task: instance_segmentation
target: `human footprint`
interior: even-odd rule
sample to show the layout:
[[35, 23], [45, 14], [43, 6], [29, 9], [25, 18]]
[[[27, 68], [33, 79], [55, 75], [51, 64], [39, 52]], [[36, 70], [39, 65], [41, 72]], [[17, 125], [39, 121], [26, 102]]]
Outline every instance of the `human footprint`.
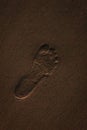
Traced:
[[22, 77], [18, 83], [15, 88], [15, 97], [19, 99], [23, 99], [27, 98], [33, 91], [35, 87], [36, 89], [36, 87], [40, 80], [47, 76], [50, 76], [48, 75], [52, 74], [53, 70], [56, 68], [59, 61], [58, 58], [56, 51], [54, 48], [50, 48], [48, 44], [45, 44], [41, 46], [37, 52], [33, 60], [32, 68], [30, 73], [25, 76]]

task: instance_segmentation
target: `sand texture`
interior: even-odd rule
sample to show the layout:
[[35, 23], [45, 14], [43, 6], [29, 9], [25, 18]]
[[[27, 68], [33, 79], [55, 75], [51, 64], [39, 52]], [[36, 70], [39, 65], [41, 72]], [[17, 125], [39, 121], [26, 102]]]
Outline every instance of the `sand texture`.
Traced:
[[0, 0], [0, 130], [87, 130], [87, 0], [24, 0]]

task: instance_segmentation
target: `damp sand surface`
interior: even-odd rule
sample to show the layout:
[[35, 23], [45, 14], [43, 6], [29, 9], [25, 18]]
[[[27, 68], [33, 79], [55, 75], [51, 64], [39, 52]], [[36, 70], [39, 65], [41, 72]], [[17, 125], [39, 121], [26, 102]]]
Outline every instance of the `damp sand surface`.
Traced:
[[[80, 0], [76, 1], [68, 0], [58, 1], [56, 0], [52, 1], [48, 0], [42, 1], [38, 0], [28, 1], [23, 1], [1, 0], [0, 3], [0, 130], [87, 130], [87, 70], [87, 34], [87, 0]], [[27, 88], [30, 91], [26, 91], [23, 90], [22, 97], [20, 93], [22, 89], [18, 89], [18, 91], [15, 91], [16, 87], [21, 79], [24, 81], [23, 78], [26, 79], [26, 76], [29, 76], [28, 80], [23, 83], [28, 85], [23, 86], [31, 86]], [[58, 58], [58, 62], [55, 67], [56, 59], [56, 53], [51, 53], [49, 48], [55, 48]], [[44, 46], [44, 50], [42, 49], [44, 44], [50, 46]], [[32, 78], [34, 83], [32, 86]], [[25, 100], [18, 99], [18, 97], [23, 99]], [[41, 66], [38, 68], [37, 64]], [[45, 56], [42, 57], [41, 55], [47, 55]], [[49, 57], [50, 59], [51, 62], [49, 62]], [[43, 74], [45, 76], [43, 79]], [[34, 84], [34, 89], [32, 89]], [[31, 92], [30, 94], [26, 92]], [[50, 50], [53, 52], [53, 49]]]

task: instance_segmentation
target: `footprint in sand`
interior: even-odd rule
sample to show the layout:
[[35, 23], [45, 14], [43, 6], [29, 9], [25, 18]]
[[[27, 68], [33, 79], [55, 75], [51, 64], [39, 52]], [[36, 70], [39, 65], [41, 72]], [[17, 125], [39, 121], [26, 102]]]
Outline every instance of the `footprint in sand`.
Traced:
[[43, 77], [48, 77], [51, 73], [52, 75], [53, 70], [56, 68], [59, 61], [58, 58], [56, 51], [54, 48], [50, 48], [48, 44], [45, 44], [41, 46], [37, 52], [33, 60], [31, 71], [30, 73], [22, 77], [21, 78], [17, 85], [16, 85], [14, 93], [15, 93], [15, 97], [18, 99], [24, 99], [28, 97], [33, 91], [37, 86], [41, 79], [45, 78]]

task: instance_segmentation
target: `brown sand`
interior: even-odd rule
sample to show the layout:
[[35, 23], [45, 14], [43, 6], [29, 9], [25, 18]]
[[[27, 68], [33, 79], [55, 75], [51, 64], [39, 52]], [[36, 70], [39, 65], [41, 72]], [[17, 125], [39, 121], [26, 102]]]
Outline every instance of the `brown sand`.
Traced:
[[[87, 0], [43, 0], [45, 1], [37, 0], [0, 0], [0, 130], [87, 130]], [[28, 97], [24, 100], [19, 100], [15, 98], [14, 93], [14, 89], [20, 78], [22, 76], [30, 72], [32, 65], [33, 59], [39, 47], [46, 42], [51, 46], [56, 48], [59, 57], [61, 57], [61, 62], [58, 66], [55, 72], [49, 77], [42, 80], [39, 83], [36, 90]]]

